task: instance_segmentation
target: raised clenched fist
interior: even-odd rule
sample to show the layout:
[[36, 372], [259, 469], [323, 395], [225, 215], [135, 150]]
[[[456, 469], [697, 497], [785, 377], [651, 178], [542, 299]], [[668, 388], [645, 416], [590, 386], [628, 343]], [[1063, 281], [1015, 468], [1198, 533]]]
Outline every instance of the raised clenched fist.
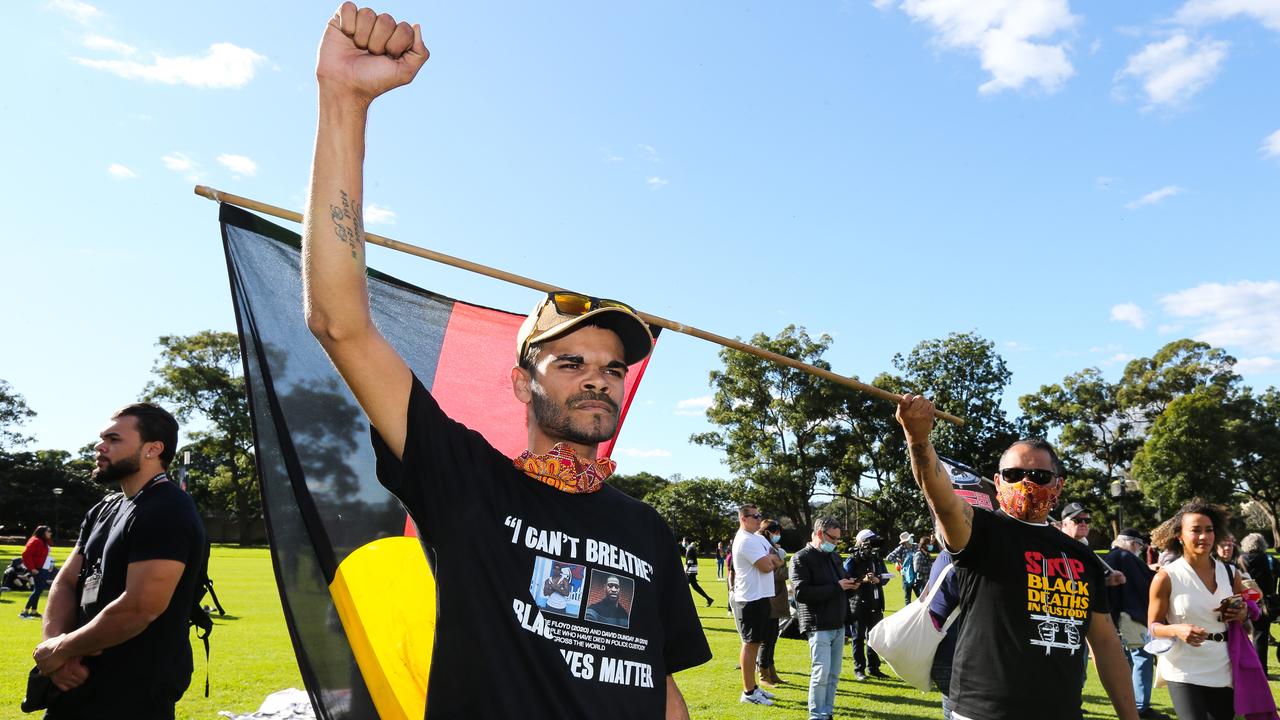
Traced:
[[379, 14], [368, 8], [357, 8], [353, 2], [344, 2], [327, 24], [318, 53], [316, 73], [322, 93], [335, 93], [367, 102], [391, 89], [411, 82], [430, 55], [423, 42], [420, 26], [397, 21], [389, 14]]

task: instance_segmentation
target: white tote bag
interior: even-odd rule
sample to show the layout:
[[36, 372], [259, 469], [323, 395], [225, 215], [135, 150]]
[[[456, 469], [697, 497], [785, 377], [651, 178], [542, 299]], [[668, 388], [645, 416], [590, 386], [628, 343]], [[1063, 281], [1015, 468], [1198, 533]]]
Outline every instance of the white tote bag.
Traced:
[[927, 595], [878, 623], [869, 633], [868, 643], [892, 668], [899, 677], [908, 684], [922, 691], [929, 691], [931, 687], [930, 671], [937, 647], [945, 635], [946, 631], [959, 615], [959, 609], [954, 607], [941, 630], [935, 628], [929, 612], [929, 605], [953, 566], [947, 564]]

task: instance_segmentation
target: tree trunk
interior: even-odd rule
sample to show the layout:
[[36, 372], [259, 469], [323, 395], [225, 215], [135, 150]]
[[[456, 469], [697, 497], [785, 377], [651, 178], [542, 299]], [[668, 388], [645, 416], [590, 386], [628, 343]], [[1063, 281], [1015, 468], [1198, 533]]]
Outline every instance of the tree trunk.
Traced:
[[234, 464], [230, 467], [231, 481], [235, 498], [239, 544], [245, 546], [252, 543], [251, 532], [251, 515], [248, 492], [237, 468]]

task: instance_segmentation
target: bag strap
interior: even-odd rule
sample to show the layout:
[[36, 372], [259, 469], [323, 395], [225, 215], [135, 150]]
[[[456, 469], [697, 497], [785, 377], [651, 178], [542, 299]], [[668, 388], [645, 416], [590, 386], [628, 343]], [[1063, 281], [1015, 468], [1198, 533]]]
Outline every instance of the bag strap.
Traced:
[[[954, 568], [954, 563], [948, 563], [939, 574], [936, 580], [926, 596], [917, 600], [916, 602], [921, 602], [927, 607], [932, 601], [940, 589], [948, 574], [952, 572]], [[942, 627], [941, 632], [945, 633], [959, 617], [959, 606], [953, 607]]]

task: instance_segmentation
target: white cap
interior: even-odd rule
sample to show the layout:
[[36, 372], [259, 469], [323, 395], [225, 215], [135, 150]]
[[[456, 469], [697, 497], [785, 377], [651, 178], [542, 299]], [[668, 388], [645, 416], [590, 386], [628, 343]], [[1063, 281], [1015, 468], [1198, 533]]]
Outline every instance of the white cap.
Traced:
[[871, 539], [877, 537], [876, 533], [870, 529], [863, 529], [857, 533], [855, 537], [858, 543], [866, 542]]

